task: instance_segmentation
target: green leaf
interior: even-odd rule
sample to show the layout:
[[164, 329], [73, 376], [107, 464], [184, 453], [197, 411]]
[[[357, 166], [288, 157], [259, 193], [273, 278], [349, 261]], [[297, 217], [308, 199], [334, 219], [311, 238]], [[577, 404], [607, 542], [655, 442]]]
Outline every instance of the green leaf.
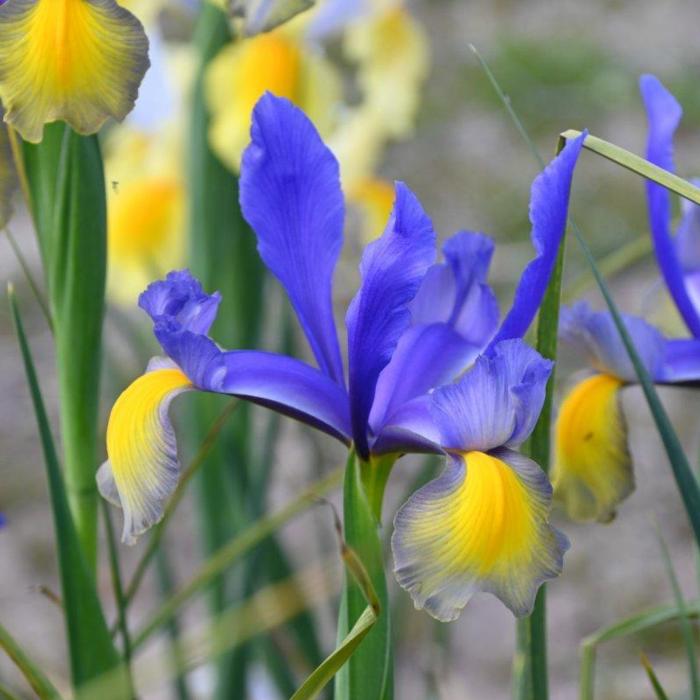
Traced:
[[642, 653], [641, 656], [641, 662], [646, 672], [656, 696], [657, 700], [669, 700], [668, 696], [664, 690], [647, 656]]
[[159, 608], [134, 639], [133, 644], [134, 649], [140, 646], [158, 629], [172, 618], [190, 598], [207, 587], [234, 563], [291, 519], [304, 511], [340, 483], [341, 470], [335, 470], [319, 481], [311, 485], [287, 505], [275, 513], [259, 520], [254, 523], [219, 550], [203, 564], [193, 578]]
[[623, 619], [601, 629], [585, 638], [580, 647], [580, 681], [579, 700], [594, 700], [594, 689], [596, 652], [599, 645], [608, 641], [619, 639], [634, 635], [656, 627], [667, 622], [676, 621], [684, 617], [697, 617], [700, 613], [700, 601], [689, 602], [685, 611], [680, 611], [675, 603], [654, 607]]
[[36, 694], [40, 700], [60, 700], [60, 694], [50, 681], [44, 674], [37, 664], [33, 662], [22, 648], [4, 627], [0, 624], [0, 647], [15, 664]]
[[678, 580], [667, 545], [662, 535], [658, 522], [654, 522], [665, 568], [671, 584], [676, 605], [681, 615], [680, 623], [688, 660], [691, 691], [693, 700], [700, 700], [700, 682], [698, 676], [698, 670], [696, 648], [693, 629], [687, 611], [687, 605]]
[[[355, 552], [365, 567], [373, 587], [377, 593], [380, 612], [377, 622], [361, 644], [335, 677], [335, 700], [390, 700], [393, 696], [393, 666], [388, 592], [384, 571], [383, 551], [377, 512], [370, 505], [378, 500], [366, 491], [365, 482], [371, 482], [371, 478], [363, 479], [362, 469], [369, 475], [374, 467], [372, 463], [362, 464], [355, 453], [351, 451], [346, 467], [344, 485], [344, 538], [349, 548]], [[351, 576], [344, 584], [339, 614], [338, 630], [339, 646], [342, 640], [349, 636], [364, 613], [367, 605], [363, 589]]]
[[128, 697], [128, 684], [118, 655], [113, 645], [96, 591], [94, 578], [86, 562], [76, 531], [68, 504], [67, 496], [36, 373], [13, 289], [9, 287], [8, 292], [11, 314], [17, 335], [40, 435], [49, 486], [56, 538], [59, 569], [65, 613], [72, 675], [74, 686], [78, 688], [91, 679], [110, 671], [121, 670], [114, 678], [114, 697], [122, 699]]

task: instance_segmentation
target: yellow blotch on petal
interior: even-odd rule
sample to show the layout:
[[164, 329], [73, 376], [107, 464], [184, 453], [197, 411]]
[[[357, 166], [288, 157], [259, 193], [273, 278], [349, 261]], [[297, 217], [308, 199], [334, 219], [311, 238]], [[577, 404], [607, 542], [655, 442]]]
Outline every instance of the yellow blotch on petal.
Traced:
[[339, 98], [340, 90], [338, 77], [323, 58], [311, 52], [293, 35], [282, 29], [232, 43], [224, 48], [211, 63], [208, 69], [205, 86], [206, 98], [211, 115], [210, 143], [215, 153], [231, 170], [238, 171], [242, 154], [249, 141], [252, 110], [258, 100], [266, 91], [291, 100], [305, 111], [322, 134], [327, 133], [331, 123], [335, 104]]
[[634, 483], [631, 460], [627, 444], [627, 428], [620, 404], [619, 391], [624, 382], [612, 376], [600, 374], [584, 379], [574, 387], [562, 403], [556, 425], [555, 462], [553, 472], [555, 498], [563, 504], [569, 516], [575, 520], [594, 520], [608, 523], [614, 516], [617, 505], [633, 491]]
[[122, 507], [124, 514], [123, 542], [133, 544], [137, 537], [162, 519], [166, 502], [177, 486], [180, 472], [175, 436], [168, 415], [169, 404], [179, 394], [194, 387], [179, 368], [161, 365], [137, 379], [121, 394], [112, 408], [107, 429], [107, 447], [108, 461], [103, 464], [98, 473], [98, 484], [101, 494], [111, 502]]
[[566, 540], [548, 525], [551, 489], [545, 475], [535, 463], [516, 453], [501, 451], [498, 455], [475, 452], [457, 456], [440, 477], [417, 492], [397, 515], [392, 543], [398, 582], [410, 592], [417, 607], [425, 609], [439, 620], [454, 620], [475, 591], [493, 592], [517, 615], [527, 614], [531, 609], [537, 589], [542, 582], [557, 575], [561, 569], [563, 552], [567, 546]]
[[133, 107], [141, 81], [148, 67], [148, 40], [141, 24], [135, 17], [113, 0], [11, 0], [0, 7], [0, 97], [6, 109], [5, 120], [14, 126], [26, 141], [37, 142], [41, 140], [45, 123], [63, 119], [81, 134], [95, 133], [108, 118], [123, 119]]

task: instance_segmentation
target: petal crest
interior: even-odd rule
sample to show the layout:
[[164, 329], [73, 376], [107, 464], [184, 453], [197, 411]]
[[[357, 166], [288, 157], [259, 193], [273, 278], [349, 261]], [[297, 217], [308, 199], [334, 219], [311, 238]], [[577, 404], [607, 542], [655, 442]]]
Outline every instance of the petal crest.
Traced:
[[121, 121], [133, 107], [139, 86], [148, 67], [148, 40], [140, 22], [114, 0], [13, 0], [0, 7], [0, 97], [6, 108], [5, 120], [16, 128], [26, 141], [41, 142], [44, 123], [65, 120], [78, 132], [84, 134], [95, 133], [110, 116]]
[[582, 381], [571, 390], [562, 403], [556, 425], [555, 461], [552, 476], [556, 497], [564, 506], [569, 516], [575, 520], [594, 520], [608, 523], [614, 516], [617, 505], [634, 490], [634, 479], [631, 459], [627, 444], [627, 426], [621, 409], [619, 392], [624, 384], [617, 378], [599, 373]]
[[536, 593], [541, 583], [560, 574], [569, 541], [549, 524], [551, 487], [544, 472], [531, 460], [507, 449], [488, 454], [478, 451], [449, 456], [446, 470], [439, 477], [416, 492], [396, 515], [392, 542], [397, 580], [411, 595], [417, 608], [424, 608], [434, 617], [443, 621], [454, 620], [476, 591], [492, 592], [517, 616], [527, 615], [531, 611]]
[[112, 408], [107, 429], [107, 445], [108, 461], [103, 464], [98, 473], [98, 488], [106, 499], [123, 507], [124, 521], [122, 540], [127, 544], [133, 544], [139, 536], [162, 518], [167, 501], [177, 486], [180, 472], [175, 435], [168, 414], [169, 407], [173, 399], [183, 392], [194, 388], [191, 382], [179, 368], [160, 364], [155, 366], [151, 363], [150, 370], [133, 382], [119, 397]]

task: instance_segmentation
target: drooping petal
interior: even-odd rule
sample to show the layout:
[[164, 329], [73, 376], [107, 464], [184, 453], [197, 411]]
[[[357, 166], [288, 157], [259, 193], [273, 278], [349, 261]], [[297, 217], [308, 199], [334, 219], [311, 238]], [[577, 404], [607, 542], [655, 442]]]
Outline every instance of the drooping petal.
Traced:
[[250, 126], [254, 106], [266, 91], [292, 101], [304, 111], [322, 135], [327, 136], [334, 125], [336, 108], [341, 96], [340, 82], [332, 65], [320, 55], [304, 45], [290, 32], [279, 30], [232, 43], [223, 48], [208, 67], [205, 82], [205, 96], [211, 115], [209, 138], [213, 151], [234, 173], [239, 171], [243, 152], [250, 139]]
[[[700, 336], [700, 310], [693, 304], [685, 285], [682, 268], [671, 233], [671, 194], [666, 188], [646, 179], [647, 203], [651, 230], [656, 256], [666, 284], [679, 312], [693, 335]], [[673, 153], [673, 136], [682, 116], [682, 109], [675, 99], [655, 76], [643, 75], [640, 79], [640, 89], [647, 114], [649, 125], [646, 156], [649, 161], [669, 171], [674, 172]]]
[[133, 544], [139, 536], [162, 518], [167, 501], [177, 486], [180, 470], [175, 436], [168, 414], [170, 404], [177, 395], [193, 388], [192, 383], [179, 368], [160, 365], [154, 366], [130, 385], [117, 400], [112, 409], [107, 430], [107, 447], [108, 459], [99, 470], [97, 479], [100, 491], [104, 497], [123, 508], [124, 522], [122, 540], [128, 544]]
[[[599, 371], [615, 376], [628, 382], [637, 382], [637, 375], [610, 313], [606, 311], [594, 312], [585, 301], [580, 301], [570, 308], [564, 307], [561, 312], [560, 329], [561, 340], [575, 350], [584, 353], [588, 362]], [[639, 356], [654, 380], [660, 380], [663, 372], [665, 347], [667, 342], [658, 330], [639, 317], [623, 314], [623, 321]]]
[[574, 169], [587, 132], [583, 132], [579, 137], [568, 142], [564, 149], [535, 179], [532, 185], [530, 202], [531, 240], [537, 256], [525, 268], [516, 289], [512, 306], [491, 343], [491, 348], [500, 340], [523, 337], [538, 311], [555, 265], [560, 244], [566, 230], [570, 192]]
[[4, 119], [14, 126], [26, 141], [40, 142], [45, 123], [63, 119], [81, 134], [95, 133], [110, 116], [121, 121], [133, 107], [141, 81], [148, 67], [148, 41], [140, 22], [114, 0], [14, 0], [0, 6], [0, 97], [7, 111]]
[[344, 373], [333, 315], [331, 292], [334, 270], [341, 249], [343, 237], [344, 202], [340, 187], [337, 161], [322, 141], [315, 128], [303, 112], [286, 100], [266, 94], [255, 108], [252, 131], [252, 142], [244, 154], [240, 186], [241, 211], [258, 236], [258, 249], [264, 262], [285, 287], [321, 369], [340, 384], [344, 384]]
[[360, 267], [362, 280], [360, 288], [350, 305], [346, 317], [348, 332], [350, 393], [353, 434], [359, 454], [365, 459], [368, 454], [367, 426], [378, 377], [391, 358], [400, 338], [411, 323], [409, 307], [427, 270], [435, 257], [435, 234], [430, 221], [414, 194], [403, 183], [397, 183], [395, 204], [384, 234], [365, 249]]
[[568, 543], [565, 536], [549, 525], [552, 486], [539, 466], [525, 457], [509, 450], [501, 450], [493, 453], [471, 452], [450, 456], [442, 475], [414, 493], [395, 518], [392, 545], [397, 580], [411, 595], [417, 608], [423, 608], [438, 620], [448, 621], [456, 619], [473, 594], [482, 591], [493, 593], [517, 616], [527, 615], [531, 611], [538, 588], [543, 582], [559, 575]]
[[441, 434], [441, 445], [447, 450], [472, 451], [486, 451], [503, 446], [515, 447], [523, 442], [531, 433], [538, 418], [544, 401], [546, 384], [552, 368], [552, 362], [543, 358], [519, 338], [502, 342], [495, 346], [491, 354], [480, 356], [473, 367], [456, 383], [436, 389], [433, 395], [433, 418]]
[[139, 304], [154, 320], [154, 332], [164, 351], [187, 376], [195, 387], [201, 390], [233, 395], [256, 402], [307, 423], [347, 442], [350, 434], [349, 403], [347, 392], [342, 386], [314, 367], [289, 357], [258, 351], [223, 351], [206, 334], [214, 320], [220, 299], [219, 294], [207, 295], [202, 289], [201, 284], [186, 271], [170, 273], [166, 279], [152, 284], [142, 295]]
[[627, 426], [621, 409], [619, 392], [623, 384], [619, 379], [605, 374], [598, 374], [583, 380], [572, 389], [562, 403], [556, 425], [555, 461], [552, 476], [556, 499], [562, 502], [569, 516], [576, 520], [594, 520], [607, 523], [614, 517], [616, 506], [634, 490], [634, 480], [631, 459], [627, 444]]

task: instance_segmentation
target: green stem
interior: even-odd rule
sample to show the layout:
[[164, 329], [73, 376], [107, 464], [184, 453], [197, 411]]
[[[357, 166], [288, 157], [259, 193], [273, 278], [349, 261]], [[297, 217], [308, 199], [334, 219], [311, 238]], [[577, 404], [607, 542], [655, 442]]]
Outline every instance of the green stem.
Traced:
[[[379, 600], [379, 610], [377, 622], [335, 678], [335, 700], [390, 700], [393, 696], [393, 660], [389, 601], [385, 575], [382, 542], [380, 534], [381, 500], [386, 479], [382, 483], [382, 475], [389, 476], [385, 465], [375, 473], [371, 473], [373, 463], [363, 464], [352, 450], [346, 466], [343, 503], [344, 517], [344, 539], [347, 547], [354, 551], [368, 573]], [[338, 640], [344, 639], [367, 608], [367, 601], [360, 586], [347, 575], [340, 604], [338, 628]], [[366, 484], [370, 487], [369, 493]]]

